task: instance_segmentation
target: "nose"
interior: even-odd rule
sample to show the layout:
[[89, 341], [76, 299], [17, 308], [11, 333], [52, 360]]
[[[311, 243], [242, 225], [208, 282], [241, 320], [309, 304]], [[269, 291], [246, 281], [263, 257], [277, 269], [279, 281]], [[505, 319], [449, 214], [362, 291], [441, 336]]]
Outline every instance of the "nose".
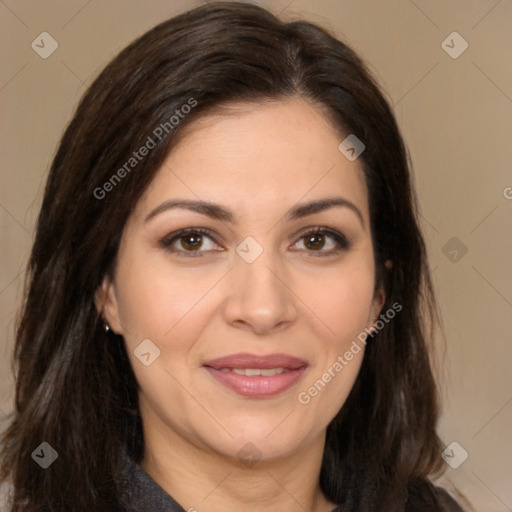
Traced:
[[256, 261], [249, 263], [238, 257], [234, 269], [230, 274], [229, 293], [223, 312], [226, 320], [230, 325], [262, 335], [280, 331], [293, 323], [297, 317], [297, 300], [290, 285], [287, 281], [283, 266], [279, 264], [264, 252]]

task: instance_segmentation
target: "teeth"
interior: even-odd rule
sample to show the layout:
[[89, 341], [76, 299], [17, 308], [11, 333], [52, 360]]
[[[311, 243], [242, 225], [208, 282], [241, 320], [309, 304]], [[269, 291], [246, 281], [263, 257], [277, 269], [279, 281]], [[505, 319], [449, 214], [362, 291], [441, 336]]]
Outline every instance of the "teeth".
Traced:
[[[261, 369], [252, 369], [254, 368], [246, 369], [232, 369], [231, 371], [240, 375], [251, 376], [266, 376], [271, 377], [283, 373], [285, 370], [281, 366], [277, 368]], [[225, 370], [227, 369], [222, 369]]]

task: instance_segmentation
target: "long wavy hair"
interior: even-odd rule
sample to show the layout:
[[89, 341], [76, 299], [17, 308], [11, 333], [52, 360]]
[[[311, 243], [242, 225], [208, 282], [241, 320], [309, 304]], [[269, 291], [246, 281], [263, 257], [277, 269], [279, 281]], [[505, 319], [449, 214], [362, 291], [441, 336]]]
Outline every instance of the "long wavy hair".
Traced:
[[[137, 395], [138, 386], [121, 336], [105, 332], [93, 298], [105, 275], [112, 272], [122, 232], [129, 215], [186, 126], [218, 107], [236, 101], [258, 102], [299, 96], [317, 107], [342, 134], [355, 134], [367, 147], [360, 157], [367, 185], [376, 268], [376, 286], [383, 285], [387, 297], [383, 312], [397, 302], [404, 308], [386, 327], [369, 339], [360, 372], [345, 404], [329, 425], [319, 482], [326, 497], [349, 511], [403, 510], [409, 482], [439, 474], [441, 445], [435, 430], [439, 412], [438, 393], [433, 375], [430, 345], [436, 310], [406, 150], [389, 103], [364, 63], [348, 46], [322, 28], [304, 21], [284, 22], [260, 7], [239, 3], [208, 3], [158, 25], [123, 50], [104, 70], [86, 92], [64, 134], [49, 173], [25, 281], [24, 302], [17, 321], [13, 367], [16, 378], [15, 407], [1, 436], [0, 482], [10, 482], [12, 490], [11, 511], [123, 511], [122, 454], [126, 451], [137, 463], [143, 458], [144, 442]], [[111, 180], [134, 154], [163, 125], [192, 98], [198, 103], [120, 180]], [[44, 441], [58, 451], [58, 460], [43, 471], [30, 455]]]

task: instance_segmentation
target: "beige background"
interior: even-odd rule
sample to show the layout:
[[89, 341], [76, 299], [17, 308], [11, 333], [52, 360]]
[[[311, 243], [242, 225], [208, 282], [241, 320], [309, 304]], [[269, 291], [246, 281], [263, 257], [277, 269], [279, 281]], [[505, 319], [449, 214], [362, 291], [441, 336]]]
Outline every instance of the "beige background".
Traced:
[[[412, 157], [435, 284], [443, 316], [448, 348], [441, 355], [443, 366], [444, 412], [439, 432], [446, 445], [456, 440], [469, 454], [468, 459], [456, 469], [446, 468], [446, 485], [454, 484], [464, 493], [477, 511], [498, 512], [512, 511], [512, 383], [510, 366], [512, 353], [512, 171], [512, 65], [512, 2], [508, 0], [436, 1], [274, 0], [259, 3], [288, 18], [303, 17], [329, 27], [346, 40], [369, 62], [393, 104]], [[0, 414], [8, 413], [13, 407], [13, 388], [9, 365], [13, 343], [13, 325], [34, 225], [47, 172], [61, 134], [86, 86], [121, 48], [161, 20], [199, 4], [195, 1], [47, 0], [0, 0], [2, 69], [0, 80], [1, 135], [0, 208], [0, 323], [2, 350], [0, 390]], [[60, 46], [48, 59], [42, 59], [30, 46], [43, 31], [49, 32]], [[446, 53], [441, 44], [455, 30], [470, 44], [467, 50], [454, 60]], [[460, 41], [446, 43], [459, 50]], [[461, 259], [463, 245], [468, 249]]]

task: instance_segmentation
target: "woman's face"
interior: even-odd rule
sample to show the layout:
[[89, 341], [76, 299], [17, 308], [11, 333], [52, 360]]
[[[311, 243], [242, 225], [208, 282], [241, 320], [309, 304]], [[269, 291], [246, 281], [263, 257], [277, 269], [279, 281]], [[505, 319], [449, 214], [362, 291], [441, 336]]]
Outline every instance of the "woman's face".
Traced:
[[365, 181], [359, 160], [350, 161], [337, 149], [343, 139], [321, 115], [305, 101], [297, 98], [282, 102], [231, 106], [229, 115], [212, 115], [195, 122], [167, 159], [131, 215], [123, 234], [113, 281], [106, 280], [101, 290], [105, 316], [114, 330], [123, 336], [140, 389], [140, 405], [145, 431], [162, 439], [177, 439], [224, 457], [282, 457], [318, 440], [347, 398], [361, 365], [365, 347], [357, 338], [377, 317], [384, 297], [374, 293], [374, 264]]

